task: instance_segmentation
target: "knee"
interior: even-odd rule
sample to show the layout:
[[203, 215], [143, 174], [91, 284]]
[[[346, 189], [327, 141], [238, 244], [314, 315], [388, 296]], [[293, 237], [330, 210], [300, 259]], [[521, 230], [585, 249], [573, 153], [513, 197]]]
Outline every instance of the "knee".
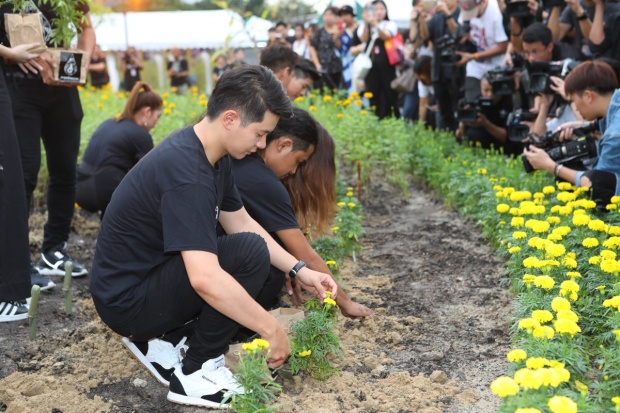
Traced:
[[265, 240], [258, 234], [250, 232], [244, 232], [231, 235], [236, 238], [239, 243], [239, 248], [240, 256], [238, 257], [239, 263], [243, 263], [243, 267], [251, 266], [258, 272], [267, 276], [270, 270], [270, 254]]

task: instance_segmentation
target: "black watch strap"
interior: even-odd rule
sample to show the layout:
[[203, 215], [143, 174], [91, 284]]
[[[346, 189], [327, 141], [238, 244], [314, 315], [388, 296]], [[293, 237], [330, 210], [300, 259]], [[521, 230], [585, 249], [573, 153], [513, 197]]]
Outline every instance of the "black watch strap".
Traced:
[[301, 261], [300, 261], [289, 271], [289, 275], [291, 279], [295, 278], [297, 274], [301, 269], [302, 268], [306, 266], [305, 262]]
[[577, 20], [579, 21], [583, 20], [588, 19], [588, 15], [585, 11], [579, 16], [577, 16]]

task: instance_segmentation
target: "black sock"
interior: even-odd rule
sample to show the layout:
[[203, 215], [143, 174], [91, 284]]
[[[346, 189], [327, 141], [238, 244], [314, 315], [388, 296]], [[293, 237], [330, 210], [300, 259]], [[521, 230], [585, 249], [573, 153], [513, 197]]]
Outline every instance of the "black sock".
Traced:
[[182, 368], [183, 374], [188, 375], [193, 373], [199, 370], [202, 366], [201, 364], [194, 362], [190, 360], [187, 357], [183, 359], [182, 364]]

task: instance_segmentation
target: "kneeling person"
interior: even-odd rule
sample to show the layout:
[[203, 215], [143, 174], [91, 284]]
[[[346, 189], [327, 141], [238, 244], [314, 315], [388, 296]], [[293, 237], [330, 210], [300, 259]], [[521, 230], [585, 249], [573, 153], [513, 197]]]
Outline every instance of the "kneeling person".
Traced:
[[[225, 73], [218, 82], [207, 105], [206, 116], [197, 124], [174, 132], [130, 170], [113, 195], [102, 222], [93, 263], [91, 290], [96, 308], [103, 321], [115, 332], [127, 338], [122, 341], [159, 381], [169, 385], [168, 400], [182, 404], [217, 407], [228, 394], [243, 391], [224, 364], [223, 354], [241, 325], [259, 333], [270, 345], [269, 367], [279, 367], [291, 353], [287, 336], [274, 318], [254, 300], [267, 280], [271, 264], [286, 272], [294, 269], [299, 282], [323, 299], [327, 289], [337, 296], [337, 286], [329, 276], [306, 268], [284, 250], [245, 211], [230, 172], [232, 158], [240, 159], [265, 146], [265, 136], [274, 129], [280, 117], [292, 117], [291, 103], [278, 79], [266, 68], [249, 65]], [[181, 363], [175, 353], [183, 344], [182, 335], [191, 336], [189, 348]], [[218, 221], [229, 235], [217, 238], [216, 227]]]

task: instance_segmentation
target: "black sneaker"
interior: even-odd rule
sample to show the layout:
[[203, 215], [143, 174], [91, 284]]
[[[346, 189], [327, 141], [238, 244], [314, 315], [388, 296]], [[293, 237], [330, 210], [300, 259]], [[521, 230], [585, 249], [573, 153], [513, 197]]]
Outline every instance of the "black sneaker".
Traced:
[[230, 371], [225, 365], [224, 356], [222, 355], [216, 358], [206, 361], [201, 368], [193, 373], [184, 375], [182, 365], [177, 366], [171, 377], [169, 391], [167, 397], [169, 401], [180, 404], [217, 408], [228, 408], [228, 403], [221, 403], [230, 397], [232, 393], [243, 394], [244, 392], [243, 387], [239, 384]]
[[165, 386], [169, 386], [169, 380], [176, 367], [181, 365], [181, 361], [189, 347], [185, 343], [187, 338], [183, 337], [181, 341], [176, 346], [166, 341], [157, 338], [150, 340], [146, 343], [135, 343], [125, 336], [122, 340], [123, 345], [128, 349], [137, 360], [141, 362], [156, 379]]
[[57, 285], [48, 278], [40, 274], [38, 269], [34, 266], [31, 266], [31, 270], [30, 274], [31, 280], [31, 286], [38, 285], [41, 291], [49, 290]]
[[66, 262], [71, 261], [72, 263], [72, 277], [79, 277], [87, 275], [88, 271], [79, 263], [74, 260], [66, 251], [66, 241], [46, 253], [42, 252], [40, 260], [37, 267], [40, 274], [47, 275], [65, 276], [65, 272], [64, 267]]
[[0, 302], [0, 322], [7, 322], [23, 320], [27, 318], [29, 308], [25, 300], [22, 302], [18, 301]]

